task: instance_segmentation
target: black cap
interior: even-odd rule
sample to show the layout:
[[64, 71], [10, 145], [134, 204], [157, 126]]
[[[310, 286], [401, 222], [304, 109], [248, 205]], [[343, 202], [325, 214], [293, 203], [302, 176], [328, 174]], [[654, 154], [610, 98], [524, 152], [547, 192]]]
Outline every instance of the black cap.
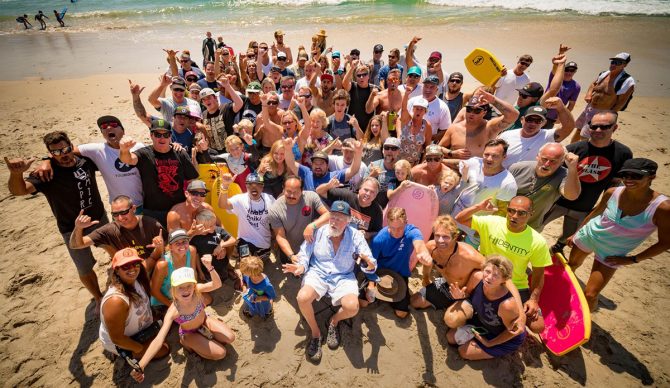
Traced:
[[350, 52], [350, 55], [355, 55], [360, 56], [360, 50], [356, 49], [352, 49]]
[[383, 52], [384, 50], [383, 45], [379, 44], [376, 44], [373, 49], [374, 52]]
[[317, 151], [311, 156], [311, 160], [317, 159], [321, 159], [326, 161], [327, 163], [329, 159], [327, 153], [323, 151]]
[[527, 117], [533, 115], [543, 117], [541, 118], [546, 119], [546, 115], [547, 113], [546, 109], [541, 106], [532, 106], [528, 108], [523, 117]]
[[655, 175], [658, 167], [657, 163], [649, 159], [643, 158], [633, 158], [625, 161], [621, 169], [619, 170], [618, 175], [628, 172], [636, 173], [649, 176], [651, 175]]
[[540, 98], [543, 95], [544, 91], [543, 87], [540, 83], [536, 82], [531, 82], [527, 84], [521, 89], [517, 89], [517, 90], [521, 95]]
[[176, 108], [174, 113], [175, 117], [177, 115], [190, 116], [190, 110], [188, 106], [180, 106]]
[[463, 81], [464, 78], [462, 73], [458, 72], [453, 72], [455, 73], [450, 74], [448, 80], [454, 79], [458, 79], [461, 81]]
[[184, 79], [180, 77], [173, 77], [172, 80], [171, 89], [177, 89], [186, 90], [186, 84]]
[[423, 81], [423, 83], [431, 83], [435, 85], [439, 85], [439, 78], [435, 75], [428, 75]]
[[577, 69], [578, 67], [577, 63], [573, 61], [569, 61], [571, 62], [566, 63], [565, 67], [566, 69], [571, 68]]
[[122, 128], [123, 128], [123, 126], [118, 118], [114, 116], [108, 115], [104, 116], [102, 116], [97, 120], [97, 124], [99, 128], [102, 124], [106, 123], [115, 122]]
[[162, 119], [152, 119], [150, 131], [160, 130], [171, 131], [172, 127], [169, 121]]

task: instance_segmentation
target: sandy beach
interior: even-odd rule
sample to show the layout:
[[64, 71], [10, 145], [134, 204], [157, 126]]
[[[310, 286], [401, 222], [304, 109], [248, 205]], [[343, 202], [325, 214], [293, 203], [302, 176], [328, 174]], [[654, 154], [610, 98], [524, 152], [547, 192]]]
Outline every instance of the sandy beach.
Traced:
[[[316, 366], [305, 359], [304, 351], [308, 331], [294, 302], [300, 280], [282, 274], [275, 262], [265, 268], [279, 295], [274, 320], [244, 320], [240, 312], [242, 301], [229, 282], [215, 294], [213, 308], [235, 331], [238, 338], [223, 361], [204, 361], [179, 347], [176, 329], [170, 334], [171, 356], [148, 366], [146, 383], [161, 386], [382, 386], [387, 387], [428, 386], [608, 386], [670, 385], [670, 311], [667, 296], [670, 291], [669, 253], [665, 253], [653, 259], [618, 271], [601, 296], [600, 310], [594, 314], [591, 342], [561, 358], [552, 356], [530, 335], [517, 355], [489, 361], [464, 362], [447, 342], [440, 311], [413, 311], [407, 320], [397, 320], [387, 303], [362, 309], [349, 326], [343, 326], [343, 346], [333, 352], [324, 346], [323, 362]], [[4, 184], [0, 191], [0, 256], [3, 264], [0, 268], [0, 380], [4, 386], [126, 386], [132, 383], [127, 366], [120, 360], [112, 361], [104, 355], [98, 337], [99, 320], [91, 318], [94, 305], [78, 279], [44, 196], [12, 197]], [[0, 101], [4, 119], [0, 121], [0, 156], [45, 156], [42, 136], [50, 130], [65, 130], [76, 144], [101, 140], [95, 119], [104, 114], [115, 114], [124, 124], [127, 134], [146, 142], [149, 134], [133, 113], [127, 79], [147, 87], [143, 94], [144, 102], [166, 63], [161, 48], [189, 49], [198, 54], [204, 30], [190, 30], [175, 42], [149, 38], [132, 43], [132, 31], [69, 34], [65, 32], [0, 36], [0, 49], [13, 54], [7, 61], [16, 72], [2, 72]], [[324, 25], [329, 33], [329, 44], [344, 51], [357, 46], [369, 58], [372, 45], [380, 41], [386, 48], [401, 47], [414, 35], [423, 36], [418, 57], [422, 59], [435, 47], [444, 53], [446, 71], [465, 71], [462, 59], [473, 47], [486, 47], [498, 54], [503, 62], [513, 64], [517, 55], [527, 52], [536, 57], [529, 76], [545, 84], [552, 56], [561, 41], [574, 48], [568, 55], [580, 65], [576, 78], [585, 90], [599, 71], [607, 68], [609, 56], [628, 50], [634, 58], [627, 70], [637, 79], [636, 94], [628, 110], [620, 115], [620, 128], [613, 137], [629, 146], [635, 154], [655, 160], [660, 165], [654, 189], [670, 195], [670, 77], [666, 69], [670, 59], [670, 36], [667, 18], [606, 18], [587, 26], [576, 20], [558, 20], [538, 27], [511, 21], [488, 28], [483, 22], [408, 29], [401, 27]], [[253, 37], [270, 39], [273, 26], [231, 33], [226, 40], [238, 51]], [[306, 44], [318, 26], [282, 27], [288, 33], [287, 42], [296, 50], [298, 43]], [[111, 259], [101, 250], [94, 250], [98, 262], [95, 269], [104, 288]], [[555, 240], [560, 226], [557, 222], [543, 232], [551, 244]], [[576, 275], [585, 282], [593, 261], [590, 257]], [[410, 284], [413, 291], [420, 289], [420, 278], [413, 277]], [[8, 170], [0, 167], [0, 182], [7, 182]], [[37, 55], [26, 47], [39, 44], [43, 50]], [[316, 317], [323, 323], [329, 316], [328, 309]], [[476, 85], [466, 74], [466, 89]], [[107, 198], [103, 182], [99, 180], [103, 200]], [[577, 115], [585, 103], [581, 100], [574, 111]]]

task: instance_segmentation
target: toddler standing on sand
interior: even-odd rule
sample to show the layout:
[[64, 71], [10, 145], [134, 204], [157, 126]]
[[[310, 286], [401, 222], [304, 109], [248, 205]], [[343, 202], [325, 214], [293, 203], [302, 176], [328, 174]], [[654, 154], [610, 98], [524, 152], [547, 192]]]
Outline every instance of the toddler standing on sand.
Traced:
[[243, 307], [243, 314], [249, 318], [255, 316], [259, 316], [267, 319], [273, 315], [273, 302], [276, 298], [276, 294], [274, 288], [267, 277], [263, 272], [264, 266], [263, 262], [258, 256], [249, 256], [242, 259], [240, 263], [240, 270], [243, 275], [243, 281], [246, 292], [243, 297], [245, 304]]

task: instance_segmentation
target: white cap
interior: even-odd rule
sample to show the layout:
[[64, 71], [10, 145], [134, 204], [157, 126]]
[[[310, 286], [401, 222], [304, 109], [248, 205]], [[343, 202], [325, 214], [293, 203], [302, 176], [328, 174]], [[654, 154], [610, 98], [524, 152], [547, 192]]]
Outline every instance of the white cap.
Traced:
[[422, 98], [418, 98], [413, 104], [413, 107], [422, 107], [426, 109], [428, 108], [428, 102], [425, 98], [421, 97]]
[[174, 270], [171, 276], [171, 287], [177, 287], [184, 284], [189, 283], [197, 283], [194, 270], [190, 267], [184, 267]]
[[209, 88], [204, 88], [199, 92], [199, 96], [201, 99], [207, 96], [211, 95], [215, 95], [215, 93], [213, 89]]
[[285, 52], [281, 51], [277, 53], [277, 58], [284, 57], [282, 58], [287, 58], [287, 54]]

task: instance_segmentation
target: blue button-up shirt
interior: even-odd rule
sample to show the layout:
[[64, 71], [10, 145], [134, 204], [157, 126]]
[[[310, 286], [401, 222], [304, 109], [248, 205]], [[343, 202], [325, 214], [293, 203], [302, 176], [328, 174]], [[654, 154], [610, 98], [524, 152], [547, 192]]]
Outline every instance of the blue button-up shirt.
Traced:
[[366, 268], [368, 266], [362, 260], [361, 271], [368, 273], [374, 273], [376, 269], [377, 264], [363, 235], [352, 227], [348, 225], [344, 231], [342, 240], [337, 251], [335, 251], [330, 237], [330, 226], [325, 226], [320, 228], [316, 231], [313, 243], [303, 242], [298, 255], [298, 263], [304, 266], [305, 272], [310, 271], [315, 271], [326, 281], [336, 281], [342, 278], [349, 278], [353, 273], [356, 264], [353, 254], [360, 254], [365, 255], [370, 258], [373, 263], [375, 268], [369, 272]]

